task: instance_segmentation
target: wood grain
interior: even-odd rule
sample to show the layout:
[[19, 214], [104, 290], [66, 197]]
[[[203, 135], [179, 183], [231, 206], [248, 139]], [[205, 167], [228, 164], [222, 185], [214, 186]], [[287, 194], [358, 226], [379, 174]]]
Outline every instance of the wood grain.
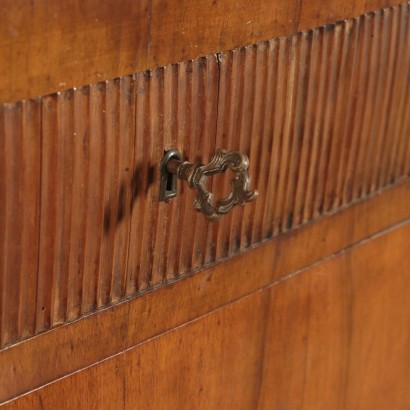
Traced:
[[244, 1], [220, 0], [124, 0], [120, 2], [113, 0], [72, 0], [68, 2], [51, 2], [47, 0], [33, 0], [29, 5], [23, 0], [3, 0], [0, 5], [0, 102], [10, 102], [82, 86], [181, 61], [254, 43], [352, 17], [381, 8], [398, 4], [401, 0], [328, 0], [324, 1], [278, 0], [274, 2], [267, 0]]
[[232, 304], [90, 367], [5, 404], [3, 408], [12, 410], [37, 409], [134, 409], [137, 402], [140, 409], [196, 408], [201, 409], [235, 408], [288, 409], [385, 409], [391, 407], [398, 410], [406, 410], [410, 405], [409, 383], [410, 379], [410, 314], [408, 294], [410, 290], [409, 271], [402, 268], [410, 265], [408, 247], [410, 224], [406, 223], [338, 254], [280, 282], [238, 300]]
[[[410, 48], [409, 4], [404, 4], [345, 21], [247, 47], [30, 100], [0, 105], [0, 141], [3, 146], [0, 164], [0, 188], [6, 199], [0, 204], [0, 236], [2, 240], [0, 272], [1, 346], [6, 346], [119, 301], [233, 255], [265, 240], [318, 219], [396, 183], [410, 173], [410, 106], [409, 102]], [[252, 184], [261, 194], [256, 202], [235, 210], [213, 225], [191, 209], [194, 193], [181, 184], [178, 197], [169, 204], [159, 202], [159, 163], [165, 149], [178, 148], [185, 158], [207, 161], [217, 148], [239, 149], [249, 155]], [[229, 188], [228, 178], [214, 178], [212, 189], [219, 197]]]
[[410, 227], [408, 224], [385, 235], [362, 244], [336, 257], [307, 270], [295, 279], [291, 279], [272, 287], [264, 337], [265, 343], [263, 366], [260, 377], [261, 385], [258, 407], [264, 409], [374, 409], [392, 408], [404, 410], [410, 407], [410, 393], [408, 387], [410, 380], [410, 314], [408, 294], [410, 287], [410, 260], [407, 243], [410, 237]]
[[7, 381], [0, 384], [0, 402], [7, 400], [101, 361], [190, 321], [194, 320], [262, 288], [278, 282], [298, 271], [392, 226], [410, 218], [410, 178], [395, 187], [300, 228], [275, 237], [259, 246], [198, 272], [113, 306], [6, 348], [0, 351], [0, 380]]

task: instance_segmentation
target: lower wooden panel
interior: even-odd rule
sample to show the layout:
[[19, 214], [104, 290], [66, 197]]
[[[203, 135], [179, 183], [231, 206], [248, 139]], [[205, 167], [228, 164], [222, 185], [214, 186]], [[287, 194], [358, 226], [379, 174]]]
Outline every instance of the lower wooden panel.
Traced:
[[4, 409], [156, 409], [297, 409], [381, 409], [410, 409], [410, 298], [410, 254], [408, 250], [410, 223], [406, 223], [343, 252], [285, 280], [256, 292], [210, 314], [117, 355], [6, 404]]

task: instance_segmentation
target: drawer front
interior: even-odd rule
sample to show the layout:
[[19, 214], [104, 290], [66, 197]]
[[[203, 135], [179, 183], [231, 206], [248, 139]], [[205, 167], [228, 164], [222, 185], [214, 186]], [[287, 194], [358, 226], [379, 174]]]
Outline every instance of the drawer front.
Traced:
[[[0, 188], [8, 194], [0, 201], [0, 241], [3, 245], [0, 265], [2, 318], [1, 327], [1, 346], [6, 346], [211, 265], [370, 196], [390, 186], [410, 173], [410, 120], [409, 87], [410, 47], [409, 4], [403, 4], [344, 21], [253, 45], [59, 93], [0, 106]], [[218, 222], [212, 223], [193, 210], [194, 192], [180, 184], [177, 197], [169, 203], [159, 203], [159, 164], [165, 149], [178, 148], [184, 157], [208, 161], [217, 148], [239, 150], [249, 155], [251, 183], [260, 193], [255, 202], [236, 208]], [[220, 176], [212, 180], [212, 189], [218, 197], [229, 190], [229, 180]]]

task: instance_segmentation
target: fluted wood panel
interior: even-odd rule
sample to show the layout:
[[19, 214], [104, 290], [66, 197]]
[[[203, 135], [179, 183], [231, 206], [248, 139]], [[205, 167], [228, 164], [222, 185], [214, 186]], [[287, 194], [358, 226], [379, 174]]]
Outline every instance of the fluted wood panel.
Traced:
[[[1, 346], [5, 346], [215, 262], [375, 193], [410, 173], [410, 35], [409, 4], [404, 4], [350, 20], [226, 52], [39, 98], [0, 106], [0, 266]], [[237, 149], [249, 154], [252, 184], [261, 194], [255, 202], [234, 210], [217, 223], [211, 223], [192, 209], [194, 193], [180, 184], [178, 197], [169, 203], [159, 203], [159, 163], [165, 149], [178, 148], [187, 159], [208, 161], [217, 148]], [[216, 196], [229, 190], [229, 179], [218, 175], [211, 183]]]

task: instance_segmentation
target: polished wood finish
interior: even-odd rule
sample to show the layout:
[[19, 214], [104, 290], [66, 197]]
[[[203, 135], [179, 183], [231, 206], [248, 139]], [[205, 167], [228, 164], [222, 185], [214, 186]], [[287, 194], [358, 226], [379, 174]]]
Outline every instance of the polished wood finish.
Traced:
[[209, 313], [271, 284], [279, 282], [307, 267], [344, 249], [410, 218], [410, 180], [406, 179], [399, 185], [315, 222], [278, 236], [253, 249], [206, 269], [129, 300], [83, 318], [73, 323], [65, 325], [0, 351], [0, 379], [8, 382], [0, 384], [0, 402], [22, 394], [100, 361]]
[[[226, 0], [131, 0], [117, 1], [73, 0], [62, 2], [5, 0], [0, 3], [0, 407], [6, 409], [226, 409], [384, 409], [407, 410], [410, 406], [410, 279], [410, 4], [391, 0], [255, 0], [251, 2]], [[241, 151], [250, 157], [251, 186], [261, 193], [256, 202], [235, 209], [218, 223], [211, 223], [191, 208], [195, 193], [180, 184], [177, 198], [168, 203], [159, 203], [159, 164], [165, 149], [178, 148], [186, 160], [207, 162], [218, 148]], [[208, 188], [220, 198], [229, 191], [229, 176], [214, 176]]]
[[[347, 409], [404, 410], [410, 407], [410, 366], [410, 322], [408, 270], [402, 268], [410, 265], [408, 246], [410, 226], [407, 222], [283, 280], [240, 299], [225, 307], [117, 355], [6, 404], [3, 409], [17, 410], [34, 409], [135, 409], [136, 404], [140, 409], [217, 409], [224, 408], [247, 409]], [[259, 261], [249, 256], [256, 266]]]
[[[0, 266], [1, 346], [6, 346], [124, 299], [233, 255], [263, 241], [334, 212], [393, 184], [410, 173], [410, 106], [409, 102], [410, 46], [409, 4], [404, 4], [324, 27], [214, 55], [39, 98], [0, 105], [0, 189], [7, 194], [0, 204]], [[177, 198], [170, 203], [159, 203], [159, 164], [164, 150], [178, 147], [186, 158], [208, 160], [217, 147], [242, 151], [249, 155], [252, 184], [260, 193], [258, 201], [236, 210], [213, 225], [191, 208], [195, 193], [182, 186]], [[229, 178], [214, 179], [212, 190], [219, 197], [229, 190]]]
[[23, 0], [2, 0], [0, 7], [0, 102], [10, 102], [33, 97], [118, 77], [164, 65], [230, 49], [311, 28], [356, 16], [370, 11], [400, 3], [400, 0], [275, 0], [234, 1], [230, 0], [104, 0], [82, 0], [62, 1], [34, 0], [29, 3]]

